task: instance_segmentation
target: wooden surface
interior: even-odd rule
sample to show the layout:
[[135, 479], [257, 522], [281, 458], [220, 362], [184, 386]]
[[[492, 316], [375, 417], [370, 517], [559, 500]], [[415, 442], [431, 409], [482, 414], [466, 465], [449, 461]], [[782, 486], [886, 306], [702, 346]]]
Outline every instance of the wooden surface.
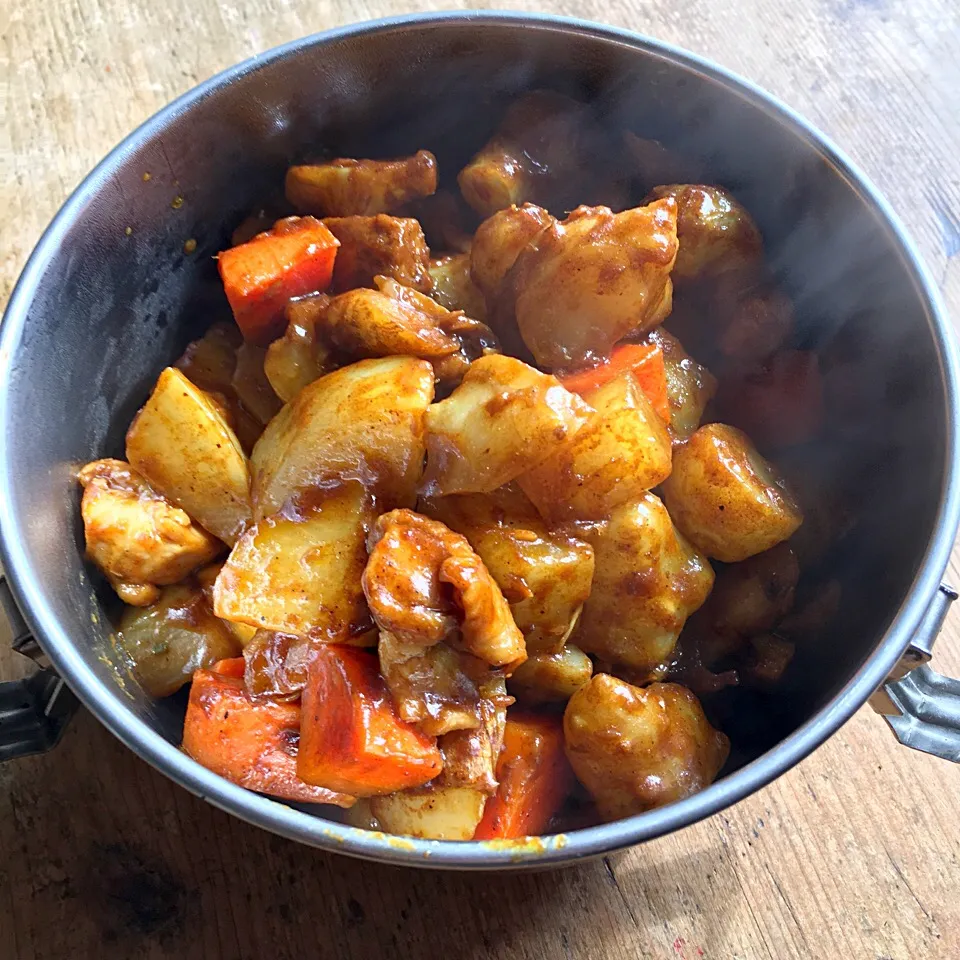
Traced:
[[[193, 798], [137, 759], [87, 715], [78, 718], [54, 754], [0, 766], [0, 958], [398, 958], [426, 956], [446, 958], [820, 958], [954, 958], [960, 955], [960, 768], [897, 747], [881, 719], [864, 709], [821, 750], [777, 782], [721, 816], [629, 853], [558, 872], [501, 878], [442, 875], [373, 866], [315, 852], [256, 830]], [[828, 132], [862, 165], [896, 207], [919, 245], [955, 317], [960, 318], [960, 7], [955, 0], [571, 0], [527, 5], [631, 27], [706, 55], [764, 85]], [[143, 0], [0, 0], [0, 297], [3, 301], [46, 222], [79, 179], [119, 138], [173, 97], [235, 61], [306, 33], [405, 9], [388, 0], [228, 0], [147, 2]], [[937, 666], [960, 673], [960, 615], [956, 611], [937, 648]], [[0, 649], [0, 672], [10, 675], [22, 667]]]

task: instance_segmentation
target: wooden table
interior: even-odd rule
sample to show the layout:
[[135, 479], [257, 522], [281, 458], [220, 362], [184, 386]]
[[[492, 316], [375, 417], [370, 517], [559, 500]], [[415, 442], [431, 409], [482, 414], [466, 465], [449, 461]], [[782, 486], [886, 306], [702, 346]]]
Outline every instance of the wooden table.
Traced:
[[[0, 766], [0, 958], [15, 958], [403, 958], [424, 955], [445, 958], [789, 958], [952, 958], [960, 955], [960, 768], [898, 747], [880, 718], [865, 708], [813, 757], [747, 801], [695, 827], [619, 856], [539, 875], [490, 877], [403, 871], [321, 854], [258, 831], [192, 797], [144, 764], [86, 714], [79, 717], [53, 754]], [[688, 47], [766, 86], [833, 136], [865, 168], [907, 223], [956, 317], [960, 317], [960, 56], [960, 9], [955, 0], [586, 0], [543, 0], [527, 6], [615, 23]], [[0, 0], [0, 199], [0, 298], [4, 300], [43, 227], [78, 180], [122, 135], [178, 94], [226, 66], [284, 41], [334, 25], [402, 11], [392, 0], [220, 0], [213, 2], [122, 0]], [[937, 664], [944, 672], [960, 672], [960, 612], [955, 612], [937, 648]], [[24, 670], [1, 646], [0, 673]], [[448, 9], [452, 0], [414, 1], [406, 7]]]

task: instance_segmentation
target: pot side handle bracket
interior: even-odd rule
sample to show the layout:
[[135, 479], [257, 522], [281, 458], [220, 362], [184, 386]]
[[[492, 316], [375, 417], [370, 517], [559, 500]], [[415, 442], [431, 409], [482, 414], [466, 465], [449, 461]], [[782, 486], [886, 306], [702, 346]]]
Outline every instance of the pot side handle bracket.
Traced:
[[885, 682], [870, 698], [870, 705], [886, 719], [898, 740], [908, 747], [954, 762], [960, 762], [960, 680], [942, 676], [929, 665], [933, 646], [952, 603], [959, 597], [952, 587], [941, 584], [914, 638]]
[[19, 611], [5, 578], [0, 573], [0, 610], [6, 617], [11, 629], [13, 649], [37, 663], [41, 669], [21, 680], [0, 682], [0, 762], [47, 751], [58, 742], [78, 703], [75, 697], [63, 680], [53, 671]]

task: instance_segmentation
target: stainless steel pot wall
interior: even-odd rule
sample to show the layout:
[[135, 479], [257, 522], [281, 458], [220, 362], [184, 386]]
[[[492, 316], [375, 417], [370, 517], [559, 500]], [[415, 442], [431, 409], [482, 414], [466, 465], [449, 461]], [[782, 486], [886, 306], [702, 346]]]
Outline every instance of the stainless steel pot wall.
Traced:
[[[640, 842], [712, 814], [778, 776], [838, 728], [893, 670], [935, 600], [958, 522], [956, 390], [952, 347], [936, 296], [888, 208], [844, 157], [791, 112], [751, 86], [690, 55], [634, 35], [576, 22], [524, 16], [467, 14], [411, 18], [345, 28], [289, 45], [220, 75], [175, 102], [128, 138], [83, 183], [42, 238], [11, 300], [0, 338], [0, 519], [4, 562], [19, 608], [55, 668], [90, 709], [125, 743], [186, 788], [244, 819], [311, 845], [385, 861], [480, 868], [564, 862]], [[841, 610], [832, 627], [802, 645], [790, 685], [775, 695], [739, 703], [726, 725], [737, 749], [723, 779], [694, 798], [628, 820], [522, 845], [411, 841], [365, 833], [240, 789], [211, 774], [179, 752], [183, 700], [154, 701], [143, 694], [119, 653], [101, 602], [108, 598], [84, 563], [74, 469], [95, 456], [122, 454], [124, 430], [158, 373], [223, 305], [212, 258], [244, 215], [281, 182], [286, 163], [321, 147], [337, 153], [390, 155], [426, 146], [438, 153], [441, 171], [454, 172], [487, 137], [504, 102], [522, 90], [543, 84], [591, 100], [607, 122], [660, 140], [703, 162], [712, 180], [732, 186], [761, 224], [778, 277], [795, 299], [804, 343], [841, 357], [850, 402], [832, 409], [830, 438], [803, 455], [830, 464], [839, 481], [857, 491], [857, 522], [833, 560], [844, 590]], [[945, 600], [925, 620], [925, 636], [935, 633]], [[56, 691], [41, 684], [30, 694], [42, 701]]]

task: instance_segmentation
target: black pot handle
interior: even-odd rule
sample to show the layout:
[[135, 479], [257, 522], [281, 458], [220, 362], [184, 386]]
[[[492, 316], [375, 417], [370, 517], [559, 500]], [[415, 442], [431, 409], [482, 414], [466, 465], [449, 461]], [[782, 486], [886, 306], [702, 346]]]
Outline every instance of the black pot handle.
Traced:
[[932, 648], [952, 603], [959, 597], [957, 591], [942, 583], [917, 632], [892, 673], [871, 698], [870, 703], [878, 713], [884, 715], [898, 740], [906, 746], [955, 762], [960, 762], [960, 680], [943, 676], [930, 667]]
[[45, 655], [32, 635], [15, 602], [5, 577], [0, 574], [0, 608], [9, 622], [13, 637], [12, 648], [37, 663], [42, 668], [22, 680], [0, 682], [0, 762], [49, 750], [57, 743], [77, 705], [77, 700], [60, 676], [50, 667]]

